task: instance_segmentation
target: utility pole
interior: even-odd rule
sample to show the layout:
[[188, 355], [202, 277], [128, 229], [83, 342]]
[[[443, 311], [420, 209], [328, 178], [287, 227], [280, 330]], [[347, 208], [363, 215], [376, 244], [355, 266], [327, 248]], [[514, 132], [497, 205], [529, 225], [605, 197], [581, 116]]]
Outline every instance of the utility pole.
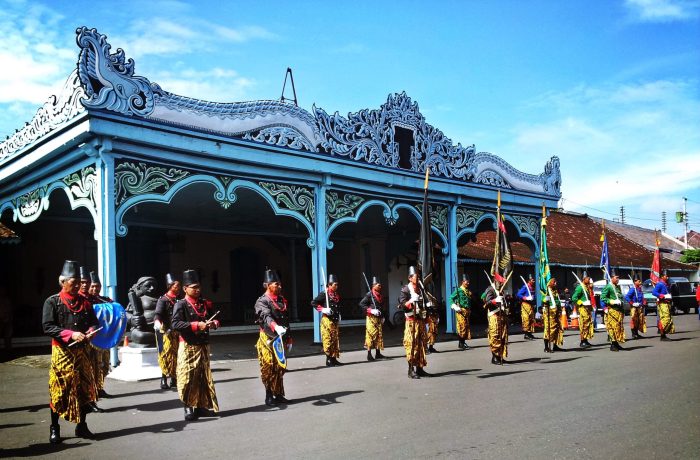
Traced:
[[683, 206], [684, 226], [684, 241], [685, 249], [688, 249], [688, 224], [687, 203], [687, 198], [683, 197], [684, 202]]
[[625, 213], [624, 206], [623, 204], [620, 208], [620, 222], [623, 224], [625, 224]]
[[662, 211], [661, 226], [662, 232], [666, 233], [667, 229], [667, 222], [666, 215], [666, 211]]

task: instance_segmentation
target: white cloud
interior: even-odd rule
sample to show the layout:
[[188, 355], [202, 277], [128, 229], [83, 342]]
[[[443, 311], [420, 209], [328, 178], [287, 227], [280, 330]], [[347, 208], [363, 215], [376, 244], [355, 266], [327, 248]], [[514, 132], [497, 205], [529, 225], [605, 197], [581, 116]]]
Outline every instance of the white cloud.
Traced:
[[153, 81], [157, 82], [163, 89], [172, 93], [209, 101], [220, 102], [233, 102], [247, 99], [246, 95], [256, 84], [255, 80], [239, 76], [235, 70], [218, 68], [206, 70], [198, 70], [187, 68], [174, 71], [164, 71], [151, 75]]
[[697, 1], [691, 0], [626, 0], [625, 4], [633, 15], [635, 19], [644, 22], [661, 22], [682, 21], [697, 18], [700, 5]]

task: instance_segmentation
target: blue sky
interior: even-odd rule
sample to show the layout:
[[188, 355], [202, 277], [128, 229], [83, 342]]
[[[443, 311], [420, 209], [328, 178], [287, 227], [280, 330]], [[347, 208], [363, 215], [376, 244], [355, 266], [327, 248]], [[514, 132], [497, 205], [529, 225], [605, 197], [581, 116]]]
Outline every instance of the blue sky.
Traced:
[[660, 227], [661, 211], [668, 212], [669, 234], [680, 235], [683, 229], [672, 221], [686, 196], [691, 227], [700, 231], [700, 0], [430, 1], [198, 1], [34, 1], [0, 0], [0, 135], [7, 135], [31, 119], [37, 108], [60, 87], [77, 62], [75, 28], [85, 25], [106, 34], [114, 49], [120, 47], [136, 61], [136, 71], [173, 93], [222, 102], [279, 98], [286, 67], [292, 67], [300, 106], [310, 111], [313, 104], [344, 115], [365, 108], [378, 108], [390, 93], [404, 91], [417, 102], [426, 119], [455, 142], [500, 156], [521, 171], [539, 174], [552, 154], [561, 157], [563, 208], [613, 219], [624, 204], [628, 223], [651, 228]]

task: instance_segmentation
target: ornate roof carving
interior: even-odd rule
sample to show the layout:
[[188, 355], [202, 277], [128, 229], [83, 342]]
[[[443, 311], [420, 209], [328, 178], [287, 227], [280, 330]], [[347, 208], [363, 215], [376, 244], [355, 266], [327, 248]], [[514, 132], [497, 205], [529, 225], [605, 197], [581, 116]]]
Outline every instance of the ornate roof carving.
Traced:
[[[39, 112], [32, 123], [0, 145], [0, 162], [53, 130], [57, 126], [85, 110], [105, 110], [129, 116], [220, 134], [253, 142], [338, 156], [352, 161], [422, 173], [429, 167], [433, 176], [559, 197], [561, 182], [558, 157], [552, 157], [541, 174], [528, 174], [517, 170], [501, 158], [486, 152], [476, 153], [474, 146], [456, 145], [438, 129], [427, 123], [418, 106], [405, 92], [389, 95], [386, 102], [378, 109], [365, 109], [344, 117], [337, 113], [330, 115], [322, 109], [314, 106], [311, 113], [294, 105], [278, 101], [256, 101], [229, 103], [209, 102], [172, 94], [134, 72], [135, 65], [133, 59], [127, 59], [122, 48], [112, 52], [106, 37], [95, 30], [82, 27], [77, 29], [77, 43], [81, 50], [76, 72], [72, 74], [62, 96], [52, 98]], [[402, 128], [412, 132], [413, 143], [408, 160], [400, 158], [399, 143], [395, 138], [396, 128]]]

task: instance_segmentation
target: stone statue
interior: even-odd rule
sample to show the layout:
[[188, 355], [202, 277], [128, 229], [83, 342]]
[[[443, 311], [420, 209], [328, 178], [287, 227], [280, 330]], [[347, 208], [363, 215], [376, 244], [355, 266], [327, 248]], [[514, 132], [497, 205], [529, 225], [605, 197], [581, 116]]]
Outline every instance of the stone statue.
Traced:
[[155, 347], [154, 321], [157, 299], [154, 295], [156, 293], [157, 285], [156, 279], [151, 276], [146, 276], [138, 279], [128, 292], [129, 304], [127, 309], [130, 314], [129, 322], [131, 326], [129, 346], [138, 348]]

